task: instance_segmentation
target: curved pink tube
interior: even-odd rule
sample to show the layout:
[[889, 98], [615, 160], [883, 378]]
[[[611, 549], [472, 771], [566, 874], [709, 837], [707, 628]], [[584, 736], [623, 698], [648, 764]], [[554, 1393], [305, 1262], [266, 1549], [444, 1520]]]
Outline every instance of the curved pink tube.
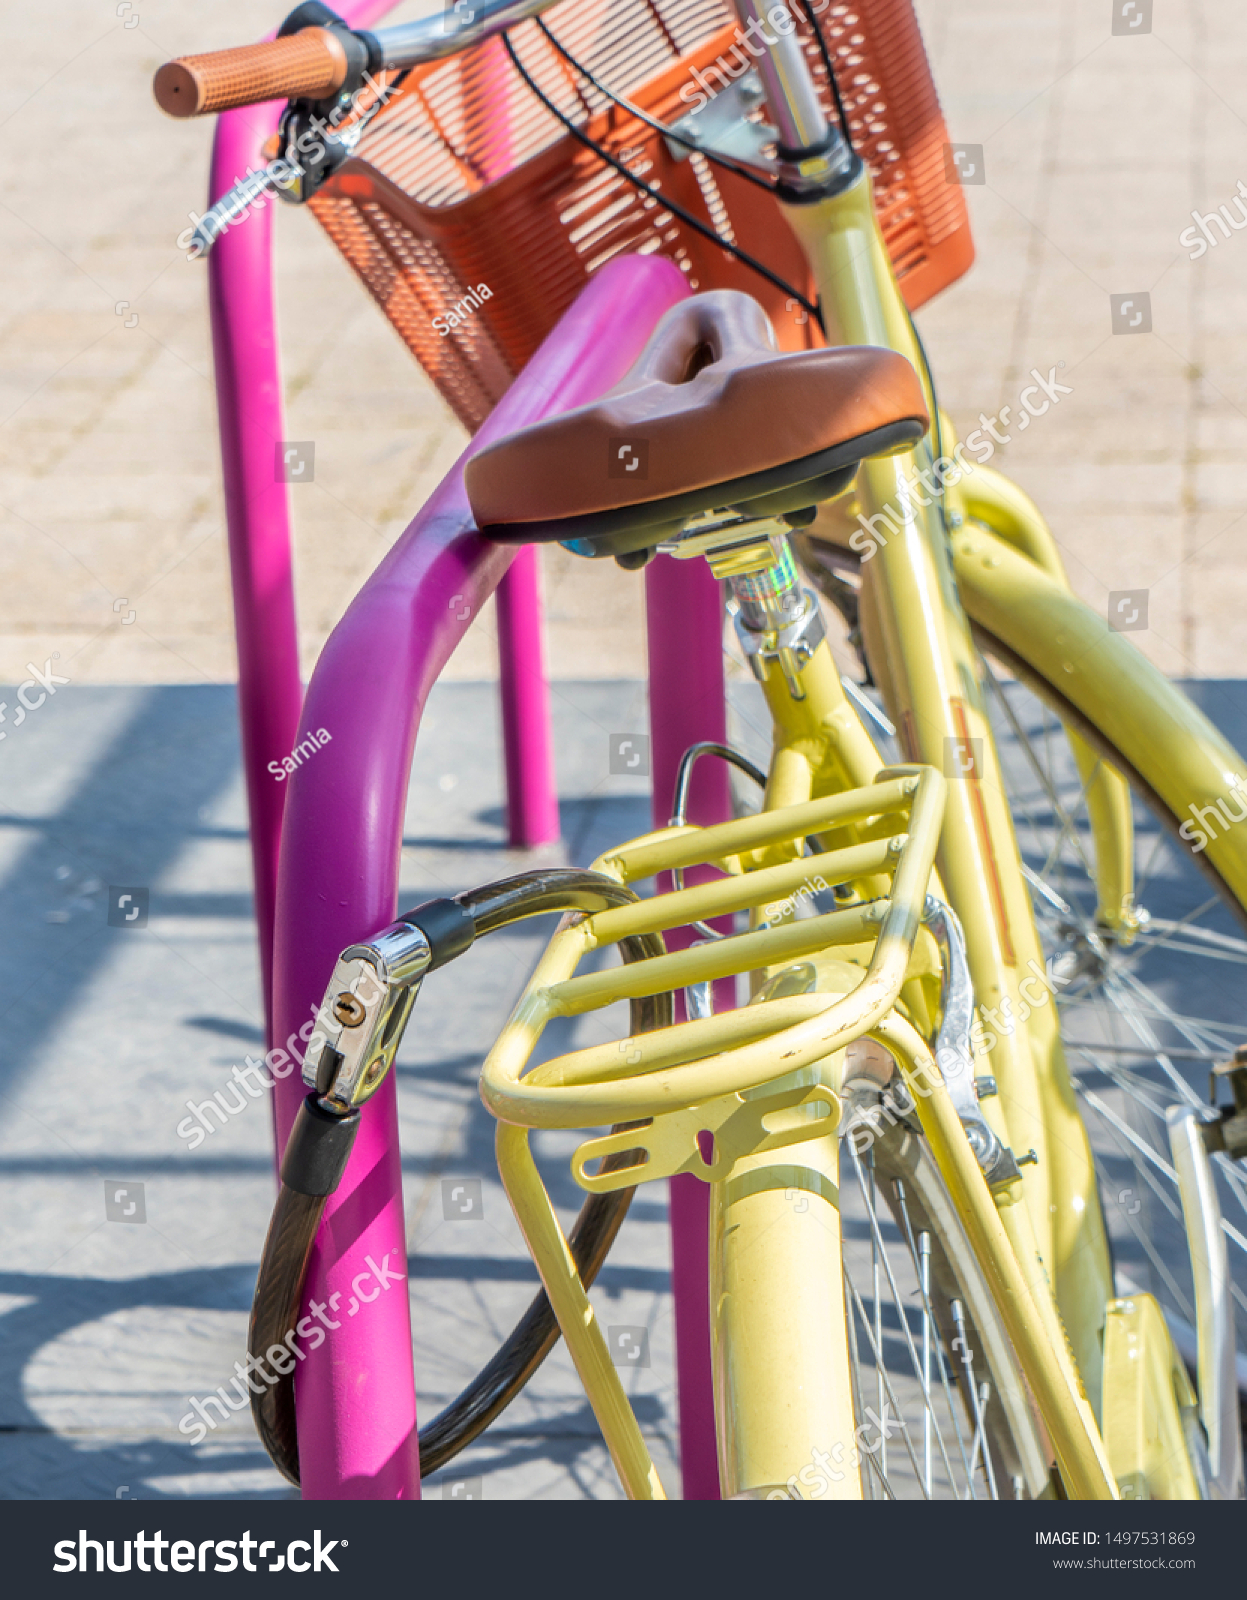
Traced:
[[[244, 771], [248, 795], [260, 962], [266, 1017], [271, 1019], [271, 959], [278, 848], [284, 792], [266, 768], [292, 752], [301, 699], [286, 483], [277, 481], [275, 459], [284, 431], [271, 275], [272, 200], [220, 237], [208, 260], [211, 321], [239, 672], [239, 707]], [[217, 121], [209, 193], [214, 202], [253, 166], [261, 165], [260, 146], [276, 126], [278, 107], [260, 105], [224, 113]]]
[[[267, 1019], [271, 1022], [272, 935], [278, 852], [284, 792], [268, 771], [268, 762], [291, 754], [302, 695], [291, 562], [287, 486], [276, 478], [276, 451], [285, 437], [272, 283], [272, 207], [281, 202], [271, 197], [218, 240], [208, 259], [210, 310], [239, 674], [240, 729], [249, 811], [261, 977]], [[209, 205], [216, 203], [248, 169], [262, 166], [261, 146], [275, 132], [284, 101], [224, 112], [217, 120], [209, 183]], [[347, 0], [338, 11], [352, 26], [367, 27], [392, 8], [396, 0]]]
[[[299, 727], [305, 736], [323, 729], [331, 738], [288, 779], [279, 874], [274, 962], [274, 1034], [284, 1040], [310, 1019], [342, 947], [385, 926], [396, 913], [401, 830], [417, 728], [426, 696], [461, 636], [511, 563], [513, 550], [482, 541], [473, 526], [462, 483], [462, 462], [485, 443], [544, 415], [586, 402], [614, 384], [635, 360], [660, 314], [689, 292], [684, 276], [667, 260], [632, 256], [614, 260], [593, 278], [502, 400], [461, 459], [359, 593], [324, 648], [310, 682]], [[328, 1207], [309, 1275], [309, 1303], [338, 1325], [298, 1368], [297, 1399], [306, 1498], [413, 1498], [419, 1494], [418, 1448], [394, 1075], [366, 1106], [347, 1176]], [[303, 1092], [296, 1074], [277, 1086], [278, 1142], [282, 1148]], [[404, 1275], [382, 1292], [377, 1271]]]

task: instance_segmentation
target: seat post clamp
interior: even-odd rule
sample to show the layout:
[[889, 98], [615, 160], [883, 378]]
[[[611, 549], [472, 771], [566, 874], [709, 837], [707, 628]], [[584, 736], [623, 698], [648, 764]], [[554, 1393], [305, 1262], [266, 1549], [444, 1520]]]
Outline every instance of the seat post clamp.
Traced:
[[795, 700], [803, 699], [805, 692], [799, 681], [800, 673], [827, 635], [822, 613], [811, 590], [801, 589], [799, 593], [799, 609], [791, 620], [759, 630], [747, 621], [741, 601], [734, 596], [728, 603], [738, 640], [755, 677], [760, 683], [764, 677], [764, 662], [778, 661]]

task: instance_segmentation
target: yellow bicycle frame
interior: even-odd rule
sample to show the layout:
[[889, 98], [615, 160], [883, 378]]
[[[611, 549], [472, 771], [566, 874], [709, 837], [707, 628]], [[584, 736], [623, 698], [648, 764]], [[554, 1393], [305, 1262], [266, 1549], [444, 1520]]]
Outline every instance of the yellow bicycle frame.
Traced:
[[[1019, 672], [1063, 716], [1083, 779], [1095, 846], [1100, 922], [1127, 943], [1133, 931], [1131, 814], [1127, 784], [1096, 747], [1107, 745], [1181, 822], [1225, 793], [1239, 765], [1232, 748], [1146, 658], [1070, 592], [1052, 537], [1032, 503], [1000, 474], [981, 467], [954, 470], [955, 434], [942, 420], [944, 507], [921, 491], [919, 473], [932, 464], [932, 447], [862, 463], [853, 508], [877, 533], [862, 564], [861, 623], [864, 646], [907, 758], [941, 768], [972, 763], [973, 777], [951, 783], [937, 860], [949, 902], [962, 921], [977, 1004], [1014, 1021], [977, 1040], [1000, 1092], [983, 1109], [1005, 1144], [1038, 1157], [1021, 1179], [1023, 1203], [1000, 1208], [1012, 1247], [1058, 1344], [1066, 1339], [1095, 1412], [1112, 1411], [1120, 1428], [1120, 1359], [1105, 1373], [1105, 1328], [1114, 1288], [1091, 1154], [1061, 1046], [1056, 1008], [1032, 988], [1043, 960], [985, 704], [971, 622], [985, 630]], [[869, 174], [832, 199], [785, 208], [816, 277], [829, 341], [886, 346], [906, 355], [921, 374], [926, 368], [875, 218]], [[810, 728], [845, 723], [852, 710], [821, 681], [835, 670], [825, 663], [808, 685], [807, 701], [794, 705], [778, 672], [765, 683], [777, 730], [777, 769], [795, 747], [810, 754]], [[1203, 864], [1242, 905], [1247, 905], [1247, 830], [1213, 832]], [[839, 749], [813, 755], [811, 792], [822, 793], [842, 780], [845, 762], [859, 760], [864, 736], [858, 730]], [[1173, 1420], [1173, 1388], [1148, 1400]]]
[[[817, 1454], [852, 1441], [854, 1422], [842, 1282], [835, 1117], [846, 1044], [867, 1035], [886, 1046], [913, 1091], [922, 1125], [1002, 1316], [1071, 1498], [1195, 1494], [1181, 1416], [1191, 1397], [1158, 1310], [1142, 1296], [1116, 1301], [1090, 1146], [1063, 1056], [1056, 1007], [1032, 987], [1044, 962], [986, 709], [973, 624], [1055, 707], [1070, 729], [1095, 839], [1100, 921], [1124, 944], [1133, 934], [1131, 807], [1124, 776], [1104, 759], [1103, 744], [1176, 814], [1192, 799], [1213, 801], [1235, 767], [1234, 753], [1145, 659], [1070, 593], [1052, 539], [1032, 505], [1000, 475], [979, 467], [938, 504], [914, 489], [931, 447], [863, 463], [855, 506], [866, 520], [891, 507], [896, 527], [863, 562], [862, 635], [910, 767], [885, 771], [822, 642], [791, 684], [777, 661], [756, 657], [775, 732], [764, 812], [714, 829], [669, 829], [618, 848], [594, 866], [624, 882], [707, 861], [725, 878], [567, 923], [557, 932], [483, 1070], [481, 1095], [496, 1117], [499, 1171], [627, 1493], [657, 1499], [663, 1492], [529, 1150], [527, 1129], [632, 1125], [581, 1145], [572, 1170], [590, 1191], [691, 1171], [712, 1184], [712, 1341], [723, 1492], [788, 1495]], [[1000, 1088], [982, 1109], [1004, 1145], [1036, 1157], [1014, 1181], [989, 1191], [926, 1043], [934, 1034], [940, 988], [917, 924], [929, 888], [946, 898], [963, 925], [976, 1001], [1012, 1022], [976, 1036], [978, 1063]], [[924, 367], [873, 213], [866, 175], [835, 198], [786, 210], [815, 270], [830, 339], [892, 347]], [[525, 1068], [546, 1021], [634, 996], [749, 971], [756, 987], [803, 954], [819, 966], [815, 988]], [[575, 975], [581, 956], [606, 942], [751, 908], [753, 932], [613, 970]], [[759, 908], [792, 892], [814, 872], [856, 888], [858, 903], [822, 917], [759, 927]], [[1213, 839], [1206, 864], [1247, 903], [1247, 830]], [[825, 1492], [860, 1498], [856, 1460]], [[635, 1164], [607, 1174], [595, 1162], [634, 1151]], [[822, 855], [802, 859], [800, 839], [816, 835]], [[907, 835], [897, 832], [897, 812], [911, 812]]]
[[[1020, 1263], [928, 1047], [895, 1008], [916, 968], [915, 949], [948, 786], [930, 767], [881, 771], [870, 785], [705, 829], [673, 828], [617, 848], [593, 867], [626, 883], [705, 863], [727, 875], [719, 880], [567, 922], [554, 937], [482, 1071], [481, 1096], [498, 1120], [498, 1169], [623, 1483], [633, 1498], [661, 1498], [659, 1482], [529, 1149], [526, 1130], [624, 1122], [626, 1129], [582, 1146], [572, 1164], [580, 1183], [595, 1192], [692, 1171], [712, 1184], [713, 1348], [723, 1492], [783, 1491], [820, 1453], [849, 1466], [831, 1490], [836, 1497], [861, 1498], [856, 1460], [844, 1454], [855, 1438], [838, 1225], [838, 1099], [844, 1045], [869, 1033], [896, 1058], [1050, 1432], [1064, 1480], [1079, 1497], [1110, 1497], [1114, 1491], [1094, 1419]], [[582, 1014], [614, 1001], [760, 969], [780, 971], [798, 957], [844, 954], [832, 990], [765, 999], [734, 1011], [562, 1056], [525, 1072], [532, 1052], [550, 1017]], [[582, 956], [611, 942], [769, 904], [799, 888], [814, 873], [836, 882], [882, 877], [883, 898], [612, 969], [574, 976]], [[856, 825], [876, 838], [802, 857], [803, 838], [827, 838]], [[590, 1174], [589, 1164], [626, 1150], [638, 1157], [631, 1166]], [[909, 812], [908, 831], [898, 832], [898, 812]]]

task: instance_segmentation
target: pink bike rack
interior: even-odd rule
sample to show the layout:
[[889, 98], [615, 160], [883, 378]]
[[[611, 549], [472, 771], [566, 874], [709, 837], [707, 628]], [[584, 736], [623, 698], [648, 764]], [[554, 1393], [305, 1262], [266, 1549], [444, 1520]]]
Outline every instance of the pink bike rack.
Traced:
[[[271, 957], [277, 864], [285, 787], [272, 782], [266, 763], [288, 756], [295, 744], [301, 700], [287, 486], [277, 481], [276, 454], [284, 435], [272, 271], [272, 198], [218, 240], [209, 258], [210, 304], [239, 669], [240, 723], [249, 805], [257, 919], [266, 1013], [271, 1019]], [[536, 553], [528, 550], [501, 581], [497, 601], [510, 843], [527, 848], [559, 838], [559, 822], [542, 643], [541, 611]], [[210, 178], [210, 204], [218, 200], [247, 169], [262, 164], [261, 147], [278, 126], [279, 104], [229, 111], [218, 118]], [[352, 26], [368, 27], [392, 7], [394, 0], [359, 0], [338, 9]]]
[[[680, 758], [694, 742], [727, 740], [722, 637], [722, 602], [719, 586], [703, 562], [659, 556], [646, 569], [647, 630], [650, 683], [652, 818], [655, 828], [668, 826]], [[709, 1188], [701, 1180], [686, 1174], [669, 1180], [678, 1399], [684, 1499], [712, 1500], [720, 1497], [712, 1392], [708, 1270], [709, 1244]], [[729, 820], [731, 811], [727, 766], [719, 760], [704, 759], [694, 768], [685, 820], [703, 825]], [[731, 1009], [735, 1003], [733, 981], [715, 984], [716, 1009]], [[668, 948], [681, 948], [692, 941], [691, 928], [666, 934]], [[679, 694], [654, 694], [653, 685], [679, 685]]]
[[[472, 618], [496, 589], [511, 843], [529, 846], [559, 837], [536, 553], [487, 544], [475, 531], [462, 484], [463, 461], [494, 437], [599, 396], [627, 372], [662, 312], [688, 292], [684, 276], [666, 259], [629, 257], [610, 263], [587, 286], [355, 600], [325, 646], [304, 699], [299, 678], [287, 490], [277, 479], [276, 458], [284, 433], [272, 286], [271, 205], [220, 237], [210, 259], [210, 298], [239, 667], [240, 723], [250, 817], [262, 978], [270, 1042], [295, 1047], [340, 949], [384, 925], [395, 914], [402, 817], [424, 700]], [[392, 1075], [366, 1109], [346, 1177], [328, 1207], [309, 1275], [308, 1299], [340, 1326], [299, 1366], [297, 1392], [305, 1498], [418, 1498], [420, 1479], [395, 1088]], [[651, 682], [680, 685], [679, 696], [651, 696], [655, 823], [666, 824], [679, 756], [692, 741], [725, 737], [720, 609], [717, 586], [699, 564], [659, 560], [646, 572]], [[694, 1179], [672, 1184], [671, 1208], [681, 1443], [686, 1498], [717, 1498], [707, 1294], [707, 1189]], [[218, 119], [209, 198], [217, 199], [253, 164], [276, 124], [276, 106], [230, 111]], [[312, 763], [278, 786], [266, 766], [290, 753], [304, 730], [331, 729], [336, 760], [328, 769]], [[711, 823], [730, 815], [726, 774], [717, 762], [698, 768], [689, 820]], [[277, 1149], [282, 1149], [304, 1091], [296, 1074], [278, 1085], [275, 1101]], [[375, 0], [340, 8], [352, 25], [367, 26], [391, 7]], [[351, 1319], [335, 1313], [378, 1278], [387, 1285]]]

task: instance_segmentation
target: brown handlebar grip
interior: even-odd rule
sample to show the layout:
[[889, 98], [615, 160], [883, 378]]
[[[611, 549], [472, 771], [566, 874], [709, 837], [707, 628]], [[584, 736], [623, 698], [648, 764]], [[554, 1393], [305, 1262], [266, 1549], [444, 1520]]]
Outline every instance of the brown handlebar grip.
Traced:
[[238, 48], [177, 59], [162, 66], [156, 74], [152, 86], [157, 103], [170, 116], [185, 118], [277, 99], [324, 99], [341, 88], [349, 68], [344, 45], [327, 28], [311, 27], [290, 36]]

